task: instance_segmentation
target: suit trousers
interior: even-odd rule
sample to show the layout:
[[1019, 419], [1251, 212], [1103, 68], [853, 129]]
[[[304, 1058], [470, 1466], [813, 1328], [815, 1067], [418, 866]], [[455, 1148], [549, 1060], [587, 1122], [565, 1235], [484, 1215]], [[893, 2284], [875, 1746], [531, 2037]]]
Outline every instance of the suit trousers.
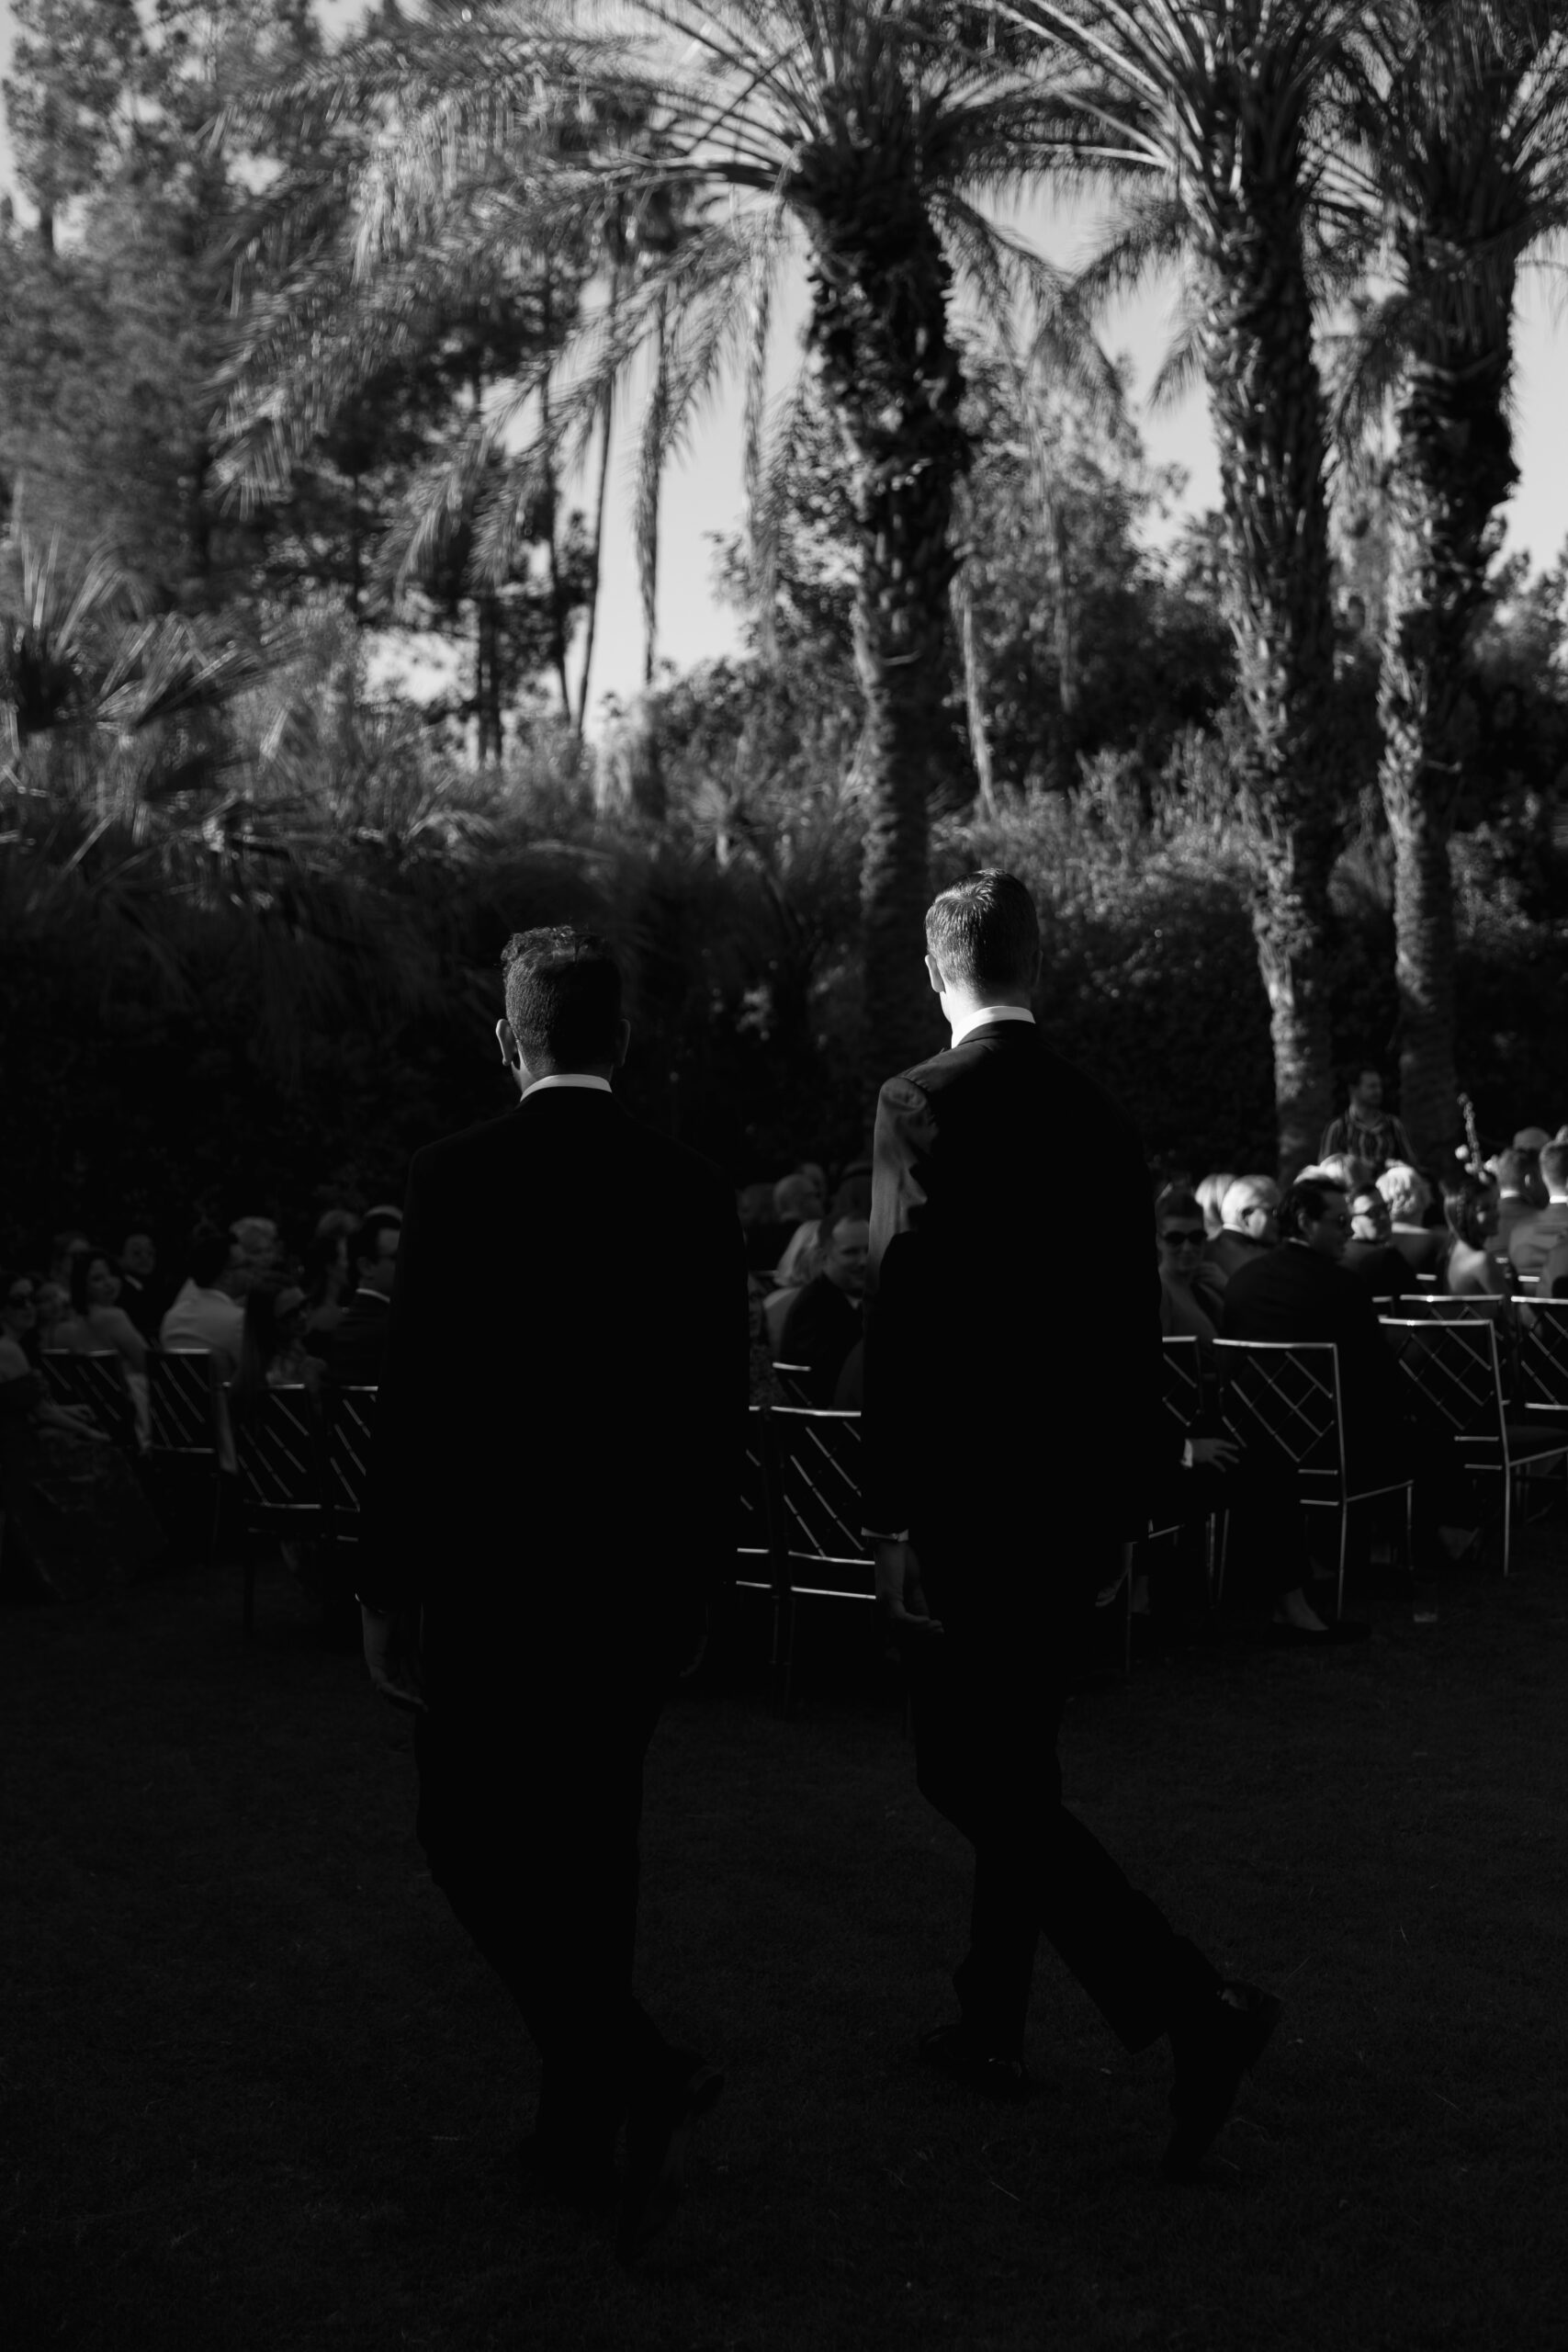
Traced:
[[1035, 1951], [1043, 1931], [1129, 2050], [1142, 2050], [1168, 2030], [1174, 2017], [1220, 1986], [1221, 1974], [1192, 1943], [1177, 1934], [1151, 1898], [1136, 1891], [1092, 1834], [1064, 1806], [1057, 1745], [1076, 1629], [1071, 1620], [1003, 1635], [945, 1618], [942, 1633], [906, 1636], [919, 1788], [975, 1847], [976, 1864], [969, 1951], [953, 1978], [964, 2022], [984, 2048], [1008, 2057], [1021, 2052]]
[[537, 2133], [567, 2165], [606, 2165], [626, 2104], [654, 2090], [677, 2059], [632, 1995], [644, 1758], [663, 1696], [647, 1688], [576, 1690], [570, 1687], [495, 1696], [451, 1693], [415, 1725], [420, 1792], [416, 1829], [434, 1878], [458, 1919], [513, 1997], [542, 2059]]

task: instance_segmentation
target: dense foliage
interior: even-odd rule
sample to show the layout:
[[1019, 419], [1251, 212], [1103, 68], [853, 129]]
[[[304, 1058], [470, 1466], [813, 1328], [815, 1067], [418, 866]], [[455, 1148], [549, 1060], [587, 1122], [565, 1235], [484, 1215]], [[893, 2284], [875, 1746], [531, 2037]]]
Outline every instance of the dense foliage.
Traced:
[[[1270, 830], [1234, 553], [1246, 502], [1177, 527], [1180, 483], [1147, 465], [1120, 377], [1091, 340], [1081, 303], [969, 219], [956, 147], [919, 198], [995, 299], [961, 317], [931, 248], [931, 341], [875, 312], [886, 209], [857, 162], [940, 67], [915, 9], [913, 51], [845, 0], [829, 9], [867, 77], [863, 122], [816, 81], [822, 185], [760, 204], [750, 280], [732, 211], [670, 181], [648, 74], [553, 127], [579, 205], [542, 209], [501, 99], [486, 131], [465, 59], [507, 8], [429, 19], [417, 86], [404, 19], [389, 11], [344, 74], [298, 0], [22, 0], [7, 105], [30, 219], [0, 222], [0, 1045], [6, 1070], [0, 1248], [34, 1254], [52, 1227], [151, 1220], [171, 1247], [190, 1218], [394, 1196], [420, 1141], [508, 1102], [491, 1030], [500, 946], [516, 926], [575, 915], [605, 927], [629, 958], [637, 1035], [624, 1087], [634, 1106], [750, 1178], [859, 1152], [895, 996], [908, 1051], [941, 1042], [914, 916], [886, 926], [868, 1000], [868, 845], [895, 814], [910, 826], [897, 888], [995, 859], [1029, 877], [1047, 925], [1040, 1012], [1052, 1038], [1130, 1102], [1162, 1167], [1273, 1165], [1281, 1128], [1280, 1012], [1259, 979], [1259, 912], [1277, 903], [1291, 828]], [[1491, 1139], [1568, 1114], [1561, 995], [1568, 923], [1568, 573], [1499, 563], [1490, 507], [1463, 589], [1462, 693], [1447, 702], [1440, 892], [1452, 890], [1452, 1063]], [[740, 654], [654, 684], [593, 748], [580, 734], [598, 575], [598, 522], [566, 513], [547, 431], [523, 460], [491, 425], [505, 404], [573, 427], [600, 501], [627, 354], [646, 343], [656, 361], [637, 500], [651, 611], [662, 457], [688, 433], [793, 237], [815, 257], [814, 356], [768, 433], [750, 387], [750, 517], [716, 568], [744, 622]], [[1410, 1043], [1410, 954], [1394, 946], [1416, 820], [1388, 790], [1389, 631], [1411, 640], [1411, 485], [1373, 431], [1334, 478], [1331, 633], [1291, 707], [1311, 738], [1314, 1035], [1392, 1068]], [[1198, 311], [1216, 265], [1151, 125], [1124, 125], [1144, 173], [1101, 277], [1184, 252]], [[946, 434], [940, 533], [910, 491], [919, 563], [867, 541], [883, 468], [920, 469], [889, 422], [901, 365]], [[1066, 65], [1022, 31], [970, 77], [998, 116], [997, 173], [1024, 172]], [[1206, 20], [1251, 54], [1289, 17], [1326, 79], [1292, 133], [1311, 142], [1350, 57], [1316, 0], [1201, 0]], [[389, 131], [450, 100], [457, 180], [409, 181]], [[920, 652], [919, 775], [878, 730], [906, 623]], [[1405, 381], [1398, 318], [1352, 304], [1351, 388]], [[1363, 102], [1443, 11], [1391, 0]], [[446, 641], [449, 685], [420, 706], [387, 687], [405, 649]], [[355, 276], [361, 202], [389, 153], [378, 273]], [[1535, 37], [1530, 0], [1487, 0], [1508, 61]], [[878, 580], [898, 627], [868, 651], [866, 597]], [[1417, 193], [1383, 155], [1407, 240]], [[1493, 31], [1460, 62], [1497, 76]], [[1463, 125], [1444, 95], [1430, 154]], [[735, 158], [696, 145], [720, 185]], [[1328, 266], [1303, 214], [1315, 288]], [[575, 359], [607, 333], [599, 377]], [[733, 0], [755, 38], [763, 0]]]

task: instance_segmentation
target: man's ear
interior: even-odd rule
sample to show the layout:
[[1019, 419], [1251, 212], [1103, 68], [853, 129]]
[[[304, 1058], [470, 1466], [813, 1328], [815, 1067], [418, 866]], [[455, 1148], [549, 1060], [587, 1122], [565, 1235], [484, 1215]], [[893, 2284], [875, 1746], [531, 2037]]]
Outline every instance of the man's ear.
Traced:
[[495, 1033], [503, 1063], [510, 1069], [515, 1069], [521, 1062], [521, 1053], [514, 1035], [508, 1021], [503, 1017], [495, 1023]]
[[931, 953], [927, 952], [924, 959], [930, 983], [931, 989], [940, 996], [945, 991], [945, 983], [939, 967]]
[[632, 1028], [629, 1020], [623, 1017], [618, 1023], [614, 1064], [616, 1069], [623, 1067], [626, 1059], [632, 1035]]

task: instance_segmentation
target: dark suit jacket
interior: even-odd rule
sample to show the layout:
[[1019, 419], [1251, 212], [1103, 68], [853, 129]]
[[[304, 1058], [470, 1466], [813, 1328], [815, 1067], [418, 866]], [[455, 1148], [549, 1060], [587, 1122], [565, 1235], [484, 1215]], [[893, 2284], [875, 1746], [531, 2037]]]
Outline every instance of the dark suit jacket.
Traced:
[[814, 1405], [832, 1407], [840, 1371], [863, 1335], [863, 1314], [860, 1301], [852, 1298], [825, 1274], [819, 1274], [803, 1288], [790, 1306], [784, 1324], [776, 1360], [781, 1363], [805, 1364], [810, 1372], [807, 1385]]
[[[863, 1505], [868, 1527], [890, 1534], [908, 1528], [923, 1556], [932, 1606], [951, 1617], [956, 1602], [981, 1622], [1019, 1623], [1077, 1597], [1064, 1588], [1098, 1573], [1107, 1544], [1144, 1532], [1158, 1450], [1162, 1357], [1151, 1193], [1139, 1138], [1125, 1114], [1094, 1081], [1049, 1049], [1036, 1026], [1010, 1022], [992, 1023], [883, 1087], [877, 1114], [865, 1365]], [[1063, 1222], [1076, 1218], [1071, 1170], [1086, 1135], [1095, 1137], [1097, 1242], [1077, 1247]], [[934, 1558], [950, 1560], [943, 1590], [931, 1589]]]
[[1568, 1296], [1568, 1238], [1558, 1243], [1542, 1265], [1537, 1295], [1549, 1298]]
[[1517, 1271], [1523, 1276], [1540, 1274], [1556, 1245], [1568, 1238], [1568, 1202], [1551, 1202], [1546, 1207], [1515, 1224], [1508, 1237], [1508, 1253]]
[[1406, 1255], [1388, 1242], [1351, 1240], [1347, 1246], [1342, 1266], [1358, 1279], [1373, 1297], [1384, 1296], [1398, 1299], [1419, 1289]]
[[1334, 1342], [1338, 1350], [1342, 1414], [1348, 1452], [1359, 1464], [1399, 1454], [1403, 1447], [1404, 1396], [1398, 1369], [1380, 1326], [1371, 1293], [1351, 1272], [1303, 1244], [1287, 1241], [1236, 1274], [1226, 1288], [1223, 1315], [1223, 1337], [1269, 1341]]
[[340, 1385], [378, 1385], [383, 1374], [390, 1322], [389, 1302], [380, 1293], [357, 1289], [350, 1299], [337, 1326], [313, 1339], [312, 1350], [325, 1361], [330, 1377]]
[[362, 1543], [361, 1593], [385, 1606], [423, 1609], [425, 1685], [432, 1707], [526, 1705], [519, 1690], [570, 1691], [621, 1671], [654, 1671], [681, 1636], [694, 1594], [732, 1550], [747, 1388], [748, 1303], [742, 1244], [730, 1186], [713, 1165], [633, 1121], [607, 1092], [561, 1089], [532, 1094], [506, 1115], [422, 1150], [411, 1167]]

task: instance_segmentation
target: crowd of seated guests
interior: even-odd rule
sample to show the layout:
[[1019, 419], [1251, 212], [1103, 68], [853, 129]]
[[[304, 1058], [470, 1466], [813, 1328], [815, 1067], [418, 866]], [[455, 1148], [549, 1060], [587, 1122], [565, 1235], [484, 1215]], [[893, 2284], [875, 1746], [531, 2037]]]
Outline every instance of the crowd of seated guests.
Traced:
[[[268, 1388], [298, 1382], [317, 1396], [331, 1384], [375, 1386], [379, 1381], [401, 1217], [383, 1204], [366, 1213], [328, 1210], [297, 1251], [288, 1248], [274, 1219], [253, 1215], [194, 1234], [177, 1261], [178, 1281], [165, 1280], [154, 1237], [139, 1226], [111, 1250], [77, 1228], [52, 1236], [45, 1272], [17, 1272], [6, 1279], [0, 1316], [0, 1562], [40, 1589], [64, 1593], [94, 1589], [155, 1555], [164, 1541], [132, 1462], [120, 1457], [88, 1408], [62, 1404], [50, 1390], [49, 1357], [84, 1355], [116, 1363], [130, 1402], [137, 1447], [145, 1451], [150, 1441], [149, 1366], [156, 1356], [200, 1351], [209, 1360], [217, 1397], [215, 1441], [220, 1466], [236, 1468], [231, 1416], [247, 1414]], [[63, 1516], [60, 1499], [68, 1485], [75, 1500]]]

